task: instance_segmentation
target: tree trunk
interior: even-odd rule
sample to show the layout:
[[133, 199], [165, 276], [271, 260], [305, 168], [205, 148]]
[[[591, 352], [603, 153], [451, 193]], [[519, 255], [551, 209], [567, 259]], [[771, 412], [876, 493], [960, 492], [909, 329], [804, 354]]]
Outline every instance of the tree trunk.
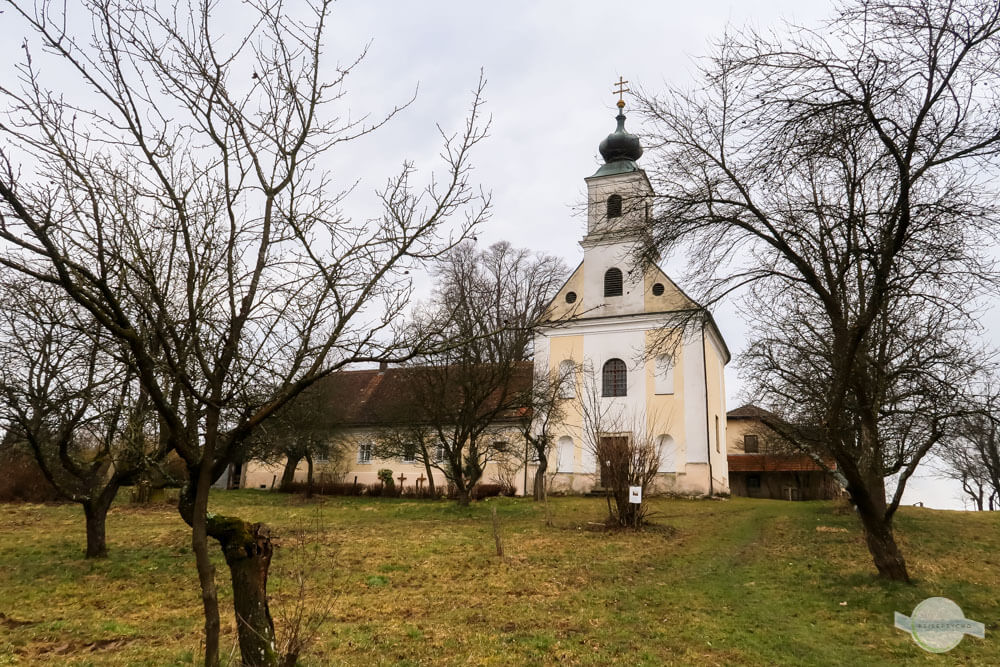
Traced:
[[284, 492], [289, 492], [291, 486], [294, 482], [294, 477], [297, 466], [301, 459], [301, 457], [296, 457], [288, 456], [284, 467], [279, 487], [279, 491]]
[[904, 559], [895, 542], [891, 526], [888, 522], [880, 521], [871, 524], [863, 519], [866, 542], [880, 576], [893, 581], [910, 582]]
[[427, 477], [428, 489], [431, 499], [435, 497], [435, 486], [432, 467], [431, 467], [428, 449], [422, 440], [420, 444], [422, 451], [423, 461]]
[[545, 475], [547, 471], [547, 457], [540, 454], [538, 461], [538, 466], [535, 472], [533, 483], [533, 496], [535, 501], [544, 501], [546, 498], [546, 490]]
[[279, 661], [276, 645], [273, 620], [269, 610], [267, 591], [267, 580], [273, 549], [269, 528], [263, 524], [246, 522], [238, 518], [217, 516], [209, 521], [209, 534], [219, 541], [231, 575], [240, 649], [243, 665], [255, 667], [267, 667], [277, 665]]
[[205, 620], [205, 646], [204, 661], [205, 667], [218, 667], [219, 663], [220, 622], [217, 587], [215, 581], [215, 568], [211, 561], [208, 551], [207, 532], [207, 512], [208, 496], [211, 484], [211, 466], [204, 463], [188, 474], [195, 484], [193, 498], [186, 498], [186, 493], [181, 493], [181, 515], [192, 526], [192, 550], [195, 556], [202, 596], [203, 609]]
[[892, 528], [892, 519], [886, 515], [884, 479], [879, 476], [873, 476], [863, 488], [848, 488], [855, 505], [865, 533], [866, 543], [880, 577], [894, 581], [910, 582], [904, 559], [895, 541]]
[[312, 498], [313, 492], [313, 486], [314, 468], [312, 456], [307, 453], [305, 458], [307, 462], [307, 476], [305, 496], [308, 499]]
[[470, 490], [463, 485], [460, 489], [457, 485], [456, 488], [456, 498], [460, 506], [469, 506], [471, 501], [471, 497]]
[[107, 558], [106, 529], [106, 516], [120, 486], [117, 476], [113, 474], [110, 480], [97, 496], [82, 503], [84, 509], [86, 521], [86, 537], [87, 541], [86, 558]]
[[99, 501], [87, 501], [83, 504], [86, 520], [86, 558], [106, 558], [108, 554], [106, 542], [106, 516], [110, 503], [102, 507]]

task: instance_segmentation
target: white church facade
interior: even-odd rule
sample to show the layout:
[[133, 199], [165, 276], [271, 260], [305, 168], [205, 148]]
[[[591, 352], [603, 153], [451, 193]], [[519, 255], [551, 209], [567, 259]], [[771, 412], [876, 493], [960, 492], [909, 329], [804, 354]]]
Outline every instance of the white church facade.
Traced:
[[642, 152], [638, 138], [624, 131], [623, 102], [619, 102], [618, 128], [599, 146], [606, 163], [587, 179], [587, 231], [581, 242], [584, 258], [550, 305], [547, 321], [538, 329], [534, 345], [535, 361], [561, 377], [572, 372], [572, 391], [567, 391], [568, 406], [553, 439], [556, 443], [550, 466], [553, 490], [584, 492], [601, 485], [602, 463], [595, 460], [596, 438], [627, 438], [655, 444], [661, 459], [656, 484], [658, 490], [688, 494], [729, 493], [726, 447], [726, 420], [724, 368], [731, 355], [710, 313], [692, 300], [652, 262], [644, 266], [637, 261], [654, 195], [646, 174], [636, 163]]

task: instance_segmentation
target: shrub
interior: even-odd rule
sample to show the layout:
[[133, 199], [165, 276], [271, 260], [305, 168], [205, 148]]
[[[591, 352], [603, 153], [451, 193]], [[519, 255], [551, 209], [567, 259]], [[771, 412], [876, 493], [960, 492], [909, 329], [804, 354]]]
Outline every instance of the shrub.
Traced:
[[0, 501], [5, 502], [15, 501], [36, 502], [47, 502], [61, 499], [60, 494], [48, 481], [32, 455], [20, 447], [8, 443], [0, 446], [0, 480]]
[[[313, 483], [313, 493], [319, 495], [342, 496], [362, 496], [366, 491], [369, 486], [362, 484], [358, 484], [351, 482], [343, 482], [321, 481]], [[289, 493], [304, 493], [306, 489], [306, 482], [294, 482], [286, 488]]]
[[441, 499], [445, 497], [445, 489], [437, 486], [432, 494], [429, 487], [425, 485], [418, 489], [416, 486], [405, 487], [401, 489], [401, 495], [408, 498], [425, 499]]
[[395, 486], [393, 477], [393, 473], [391, 469], [380, 469], [377, 474], [380, 481], [384, 486], [391, 489]]
[[365, 492], [365, 495], [376, 497], [399, 497], [400, 495], [399, 490], [393, 485], [380, 482], [367, 485]]
[[474, 500], [480, 500], [487, 497], [494, 497], [503, 495], [507, 487], [502, 484], [478, 484], [470, 491], [470, 498]]

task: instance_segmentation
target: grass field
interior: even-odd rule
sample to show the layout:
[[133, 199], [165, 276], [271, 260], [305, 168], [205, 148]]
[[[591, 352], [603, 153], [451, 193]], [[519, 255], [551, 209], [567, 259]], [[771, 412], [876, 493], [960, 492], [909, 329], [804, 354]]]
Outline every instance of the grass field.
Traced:
[[[751, 665], [1000, 664], [997, 623], [1000, 612], [1000, 515], [944, 512], [913, 508], [901, 509], [897, 530], [916, 582], [912, 587], [875, 581], [855, 517], [830, 503], [734, 499], [723, 501], [653, 500], [655, 526], [642, 533], [604, 533], [596, 529], [605, 512], [602, 499], [562, 498], [550, 501], [554, 527], [546, 527], [543, 508], [527, 499], [492, 499], [463, 509], [451, 503], [400, 499], [326, 498], [313, 502], [265, 492], [241, 491], [214, 494], [211, 509], [271, 523], [280, 541], [270, 581], [279, 635], [289, 625], [280, 619], [296, 596], [295, 570], [308, 571], [308, 605], [327, 614], [302, 664], [506, 664]], [[201, 626], [200, 603], [188, 531], [170, 506], [114, 506], [108, 520], [110, 559], [96, 562], [83, 561], [83, 512], [75, 505], [4, 505], [0, 517], [0, 665], [157, 665], [197, 663]], [[987, 624], [986, 640], [968, 637], [946, 657], [925, 653], [892, 624], [894, 610], [909, 614], [920, 600], [934, 595], [952, 598], [968, 617]], [[226, 568], [219, 558], [219, 581], [224, 597], [224, 643], [235, 639]], [[495, 556], [490, 508], [498, 507], [506, 552], [504, 560]]]

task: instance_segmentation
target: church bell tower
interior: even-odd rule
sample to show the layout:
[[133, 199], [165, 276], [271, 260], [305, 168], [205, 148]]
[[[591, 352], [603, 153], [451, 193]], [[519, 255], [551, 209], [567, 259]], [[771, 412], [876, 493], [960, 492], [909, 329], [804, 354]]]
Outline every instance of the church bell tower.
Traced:
[[617, 128], [601, 142], [598, 148], [605, 162], [593, 175], [585, 179], [588, 193], [587, 214], [587, 232], [580, 243], [584, 250], [584, 282], [582, 310], [596, 316], [619, 315], [644, 312], [644, 271], [637, 264], [642, 242], [647, 231], [653, 191], [646, 174], [636, 163], [643, 152], [638, 136], [626, 132], [623, 95], [627, 81], [619, 80]]

